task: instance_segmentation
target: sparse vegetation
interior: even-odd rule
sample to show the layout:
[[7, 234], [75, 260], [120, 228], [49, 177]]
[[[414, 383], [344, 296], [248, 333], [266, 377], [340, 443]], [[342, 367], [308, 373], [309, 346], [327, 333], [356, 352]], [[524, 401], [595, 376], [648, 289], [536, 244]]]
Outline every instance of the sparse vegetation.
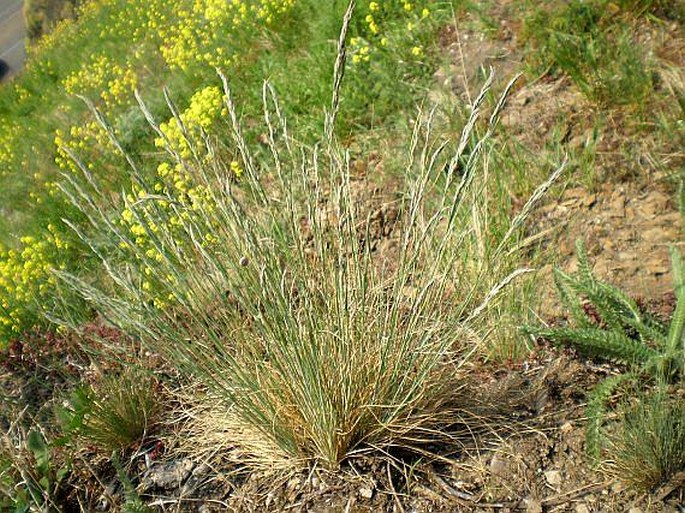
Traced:
[[639, 106], [648, 98], [653, 87], [651, 73], [643, 49], [634, 42], [629, 20], [623, 17], [622, 13], [644, 13], [647, 8], [627, 1], [621, 7], [602, 0], [586, 2], [574, 0], [550, 14], [549, 7], [541, 7], [526, 22], [527, 38], [536, 49], [532, 54], [532, 60], [539, 70], [548, 70], [566, 73], [589, 99], [602, 106], [621, 104]]
[[50, 32], [59, 21], [73, 19], [81, 2], [80, 0], [25, 0], [24, 5], [24, 15], [29, 39], [36, 40]]
[[647, 374], [660, 383], [671, 383], [681, 378], [685, 371], [685, 347], [683, 333], [685, 325], [685, 277], [682, 258], [676, 249], [672, 251], [675, 294], [677, 303], [670, 325], [666, 326], [638, 306], [637, 302], [616, 287], [600, 281], [593, 275], [585, 249], [580, 241], [577, 245], [578, 255], [578, 271], [573, 275], [568, 275], [559, 269], [555, 270], [555, 279], [559, 295], [574, 324], [568, 327], [526, 328], [527, 332], [543, 337], [556, 343], [569, 345], [588, 355], [625, 364], [633, 371]]
[[609, 378], [598, 385], [590, 395], [587, 412], [588, 416], [587, 450], [596, 459], [601, 459], [604, 436], [602, 432], [607, 416], [607, 404], [615, 392], [622, 387], [632, 390], [656, 387], [656, 399], [649, 399], [632, 408], [621, 424], [609, 457], [615, 457], [625, 479], [644, 488], [650, 488], [683, 468], [683, 454], [680, 448], [683, 426], [678, 416], [682, 411], [682, 405], [665, 400], [669, 387], [682, 382], [685, 371], [685, 338], [682, 333], [685, 322], [685, 277], [681, 255], [673, 248], [672, 253], [676, 306], [670, 325], [665, 326], [620, 289], [596, 279], [591, 270], [585, 249], [580, 241], [577, 245], [578, 255], [578, 270], [573, 276], [555, 269], [555, 279], [559, 295], [574, 324], [567, 327], [536, 328], [526, 327], [525, 331], [557, 343], [574, 347], [586, 355], [627, 365], [627, 372]]
[[10, 427], [9, 432], [2, 434], [0, 450], [0, 506], [9, 511], [27, 511], [33, 508], [45, 509], [59, 508], [59, 488], [69, 471], [68, 464], [55, 458], [54, 446], [49, 443], [38, 425], [27, 431], [21, 426], [21, 417]]

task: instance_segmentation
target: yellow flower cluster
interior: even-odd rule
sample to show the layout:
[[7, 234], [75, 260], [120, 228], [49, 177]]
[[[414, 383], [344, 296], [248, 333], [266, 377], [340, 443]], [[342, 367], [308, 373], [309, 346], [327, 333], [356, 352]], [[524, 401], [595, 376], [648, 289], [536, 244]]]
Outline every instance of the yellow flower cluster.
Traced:
[[[162, 228], [159, 223], [160, 218], [151, 202], [156, 202], [155, 206], [164, 209], [169, 209], [169, 202], [165, 200], [159, 201], [139, 187], [134, 187], [135, 194], [129, 194], [126, 199], [127, 207], [121, 212], [119, 223], [130, 233], [133, 246], [126, 242], [120, 242], [120, 249], [128, 252], [138, 261], [144, 261], [142, 268], [143, 272], [141, 287], [158, 306], [164, 306], [168, 300], [172, 299], [168, 292], [164, 293], [162, 290], [175, 285], [175, 278], [171, 276], [165, 276], [161, 277], [153, 273], [153, 268], [164, 261], [164, 254], [158, 249], [159, 245], [155, 243], [154, 238], [158, 236]], [[173, 231], [182, 225], [189, 215], [185, 212], [180, 212], [178, 216], [172, 214], [169, 225]]]
[[176, 2], [170, 2], [166, 0], [114, 0], [118, 5], [114, 19], [104, 26], [100, 26], [100, 37], [106, 39], [119, 39], [124, 33], [133, 47], [137, 47], [144, 43], [155, 42], [160, 43], [160, 35], [154, 28], [163, 27], [167, 24], [167, 14], [173, 14], [174, 10], [185, 4], [187, 0]]
[[[56, 26], [36, 43], [32, 44], [29, 49], [33, 55], [39, 55], [52, 50], [59, 45], [64, 45], [65, 41], [72, 38], [76, 35], [75, 30], [75, 26], [72, 22], [72, 20], [67, 18], [58, 22]], [[83, 26], [88, 26], [98, 17], [102, 10], [110, 7], [116, 4], [118, 0], [97, 0], [99, 1], [81, 2], [77, 10], [77, 18], [81, 21]]]
[[[189, 106], [180, 116], [180, 120], [191, 138], [195, 137], [197, 142], [201, 142], [199, 135], [202, 130], [208, 131], [218, 118], [226, 115], [226, 110], [223, 104], [223, 96], [221, 90], [215, 86], [208, 86], [195, 93], [191, 98]], [[169, 122], [161, 124], [160, 128], [167, 138], [172, 149], [185, 158], [190, 157], [190, 149], [181, 129], [178, 119], [172, 118]], [[166, 145], [162, 138], [155, 139], [155, 145], [162, 148]]]
[[[33, 70], [47, 76], [58, 76], [51, 61], [60, 56], [52, 55], [58, 49], [81, 44], [84, 37], [100, 41], [108, 47], [109, 40], [114, 47], [123, 40], [133, 49], [126, 63], [116, 62], [117, 57], [105, 52], [92, 55], [86, 64], [68, 74], [61, 82], [67, 93], [83, 95], [93, 100], [100, 99], [106, 115], [113, 118], [134, 103], [132, 93], [144, 76], [145, 69], [153, 60], [164, 60], [172, 67], [185, 68], [189, 62], [205, 62], [215, 66], [226, 66], [234, 60], [243, 40], [247, 41], [263, 27], [273, 23], [293, 9], [298, 0], [182, 0], [170, 3], [166, 0], [93, 0], [79, 6], [78, 25], [66, 19], [52, 32], [30, 48], [33, 57], [29, 62], [27, 72]], [[58, 147], [66, 145], [73, 149], [95, 148], [94, 142], [105, 143], [105, 148], [111, 149], [101, 128], [94, 123], [78, 124], [73, 127], [55, 131], [55, 141]], [[0, 176], [10, 171], [33, 175], [34, 169], [26, 169], [28, 160], [16, 152], [18, 138], [22, 131], [4, 124], [0, 129]], [[63, 153], [58, 151], [57, 162], [62, 170], [73, 166]], [[17, 83], [18, 101], [30, 97]], [[34, 200], [40, 201], [39, 194], [34, 192]], [[72, 63], [62, 63], [62, 67], [69, 68]], [[89, 35], [78, 31], [87, 30]]]
[[[184, 246], [184, 227], [190, 220], [192, 211], [200, 211], [204, 215], [210, 215], [213, 210], [213, 199], [209, 190], [205, 187], [194, 184], [189, 173], [183, 171], [180, 165], [172, 167], [164, 163], [157, 168], [161, 180], [155, 185], [156, 193], [150, 193], [138, 186], [133, 186], [133, 193], [127, 195], [125, 208], [121, 211], [119, 223], [128, 233], [129, 242], [121, 242], [119, 246], [122, 251], [126, 252], [127, 258], [139, 261], [141, 272], [141, 287], [148, 300], [158, 307], [163, 308], [174, 300], [173, 290], [178, 280], [171, 274], [160, 274], [159, 269], [165, 258], [160, 240], [166, 240], [170, 235], [177, 247]], [[207, 247], [211, 241], [206, 240], [202, 243]], [[193, 251], [190, 246], [183, 250]]]
[[[163, 308], [173, 299], [172, 289], [176, 281], [171, 275], [160, 276], [152, 270], [156, 263], [164, 262], [164, 256], [160, 251], [158, 237], [160, 231], [172, 237], [176, 244], [182, 245], [184, 240], [184, 225], [190, 220], [192, 212], [199, 212], [205, 218], [211, 218], [215, 208], [214, 199], [209, 188], [194, 177], [191, 162], [191, 150], [176, 117], [159, 126], [168, 141], [170, 148], [180, 156], [183, 161], [172, 164], [161, 162], [156, 169], [156, 180], [153, 186], [154, 191], [148, 191], [135, 184], [126, 199], [127, 206], [121, 213], [119, 223], [127, 229], [130, 243], [120, 243], [121, 250], [129, 250], [136, 260], [144, 260], [142, 289], [156, 306]], [[202, 147], [201, 133], [211, 134], [218, 120], [226, 114], [221, 90], [213, 85], [197, 91], [191, 98], [188, 108], [179, 115], [187, 136], [196, 147]], [[237, 161], [231, 160], [230, 171], [234, 179], [239, 179], [244, 171]], [[158, 147], [167, 147], [164, 139], [158, 138], [155, 142]], [[207, 247], [213, 244], [212, 239], [206, 239], [201, 243]]]
[[[117, 151], [105, 131], [99, 123], [95, 121], [91, 121], [81, 125], [75, 125], [70, 127], [68, 134], [65, 134], [60, 128], [55, 131], [54, 143], [56, 148], [56, 153], [55, 162], [60, 169], [78, 173], [77, 166], [67, 153], [67, 149], [77, 155], [86, 149], [91, 150], [95, 147], [101, 154], [111, 154]], [[57, 189], [54, 182], [44, 182], [49, 194], [54, 195]], [[92, 170], [94, 166], [91, 161], [86, 166]]]
[[153, 39], [158, 40], [160, 35], [154, 29], [158, 27], [163, 28], [167, 23], [167, 14], [172, 13], [177, 8], [177, 4], [187, 3], [187, 0], [180, 2], [170, 2], [166, 0], [93, 0], [79, 4], [77, 17], [80, 23], [75, 24], [69, 19], [61, 20], [53, 30], [30, 48], [32, 54], [40, 55], [79, 39], [78, 28], [94, 29], [96, 32], [90, 35], [104, 41], [124, 38], [132, 45], [138, 45], [143, 42]]
[[15, 157], [13, 149], [14, 145], [14, 139], [19, 132], [18, 127], [12, 126], [6, 126], [4, 131], [0, 132], [0, 178], [4, 176], [8, 171], [8, 165]]
[[297, 0], [259, 0], [250, 2], [246, 0], [194, 0], [191, 7], [187, 9], [180, 9], [177, 14], [178, 21], [166, 34], [166, 42], [161, 48], [161, 53], [169, 66], [187, 70], [189, 63], [202, 62], [214, 67], [228, 67], [236, 57], [229, 49], [234, 45], [232, 40], [242, 32], [249, 33], [258, 30], [260, 26], [270, 25], [281, 15], [285, 14], [293, 8]]
[[136, 74], [130, 64], [125, 67], [115, 63], [107, 55], [96, 55], [91, 58], [90, 63], [68, 76], [63, 82], [66, 92], [73, 95], [77, 94], [91, 98], [98, 94], [108, 108], [122, 103], [131, 97], [133, 92], [137, 85], [138, 81]]
[[[115, 133], [125, 143], [135, 136], [139, 121], [135, 116], [126, 117], [135, 103], [132, 92], [139, 85], [158, 86], [156, 72], [167, 67], [186, 69], [194, 62], [202, 66], [189, 78], [201, 80], [209, 65], [227, 68], [250, 52], [251, 44], [266, 26], [277, 27], [298, 4], [297, 0], [115, 0], [93, 0], [80, 5], [77, 22], [65, 21], [29, 49], [32, 55], [24, 74], [56, 81], [70, 94], [78, 94], [93, 100], [113, 124]], [[84, 114], [80, 103], [60, 105], [55, 120], [69, 120], [54, 131], [55, 161], [58, 169], [72, 173], [80, 173], [68, 152], [76, 153], [105, 190], [119, 189], [123, 180], [118, 153], [100, 125], [96, 121], [82, 122]], [[27, 268], [37, 270], [37, 254], [48, 255], [55, 246], [52, 235], [47, 234], [23, 239], [22, 246], [13, 252], [8, 249], [0, 255], [0, 263], [3, 280], [0, 290], [3, 316], [0, 325], [16, 330], [28, 328], [22, 322], [30, 323], [24, 292], [32, 290], [25, 280], [35, 278], [38, 289], [48, 281], [24, 271], [24, 261], [31, 261]], [[58, 190], [55, 180], [56, 170], [43, 159], [47, 152], [34, 151], [21, 141], [27, 132], [10, 122], [0, 125], [0, 173], [34, 178], [29, 195], [35, 203], [51, 203]], [[211, 212], [211, 194], [193, 178], [192, 166], [162, 163], [154, 172], [149, 191], [131, 189], [131, 195], [140, 206], [140, 196], [167, 196], [179, 211], [167, 218], [170, 225], [183, 223], [182, 211], [201, 208]], [[180, 117], [190, 139], [202, 147], [202, 132], [211, 132], [217, 120], [225, 113], [220, 89], [215, 87], [200, 88]], [[142, 254], [154, 259], [150, 237], [155, 227], [135, 220], [146, 216], [132, 212], [121, 216]], [[177, 120], [171, 119], [161, 127], [173, 148], [182, 158], [190, 160], [190, 152]], [[32, 82], [19, 80], [15, 87], [16, 104], [26, 102], [27, 111], [50, 100], [51, 109], [55, 102], [21, 86]], [[93, 42], [98, 49], [86, 60], [63, 60], [63, 55], [80, 54], [84, 41]], [[240, 178], [242, 167], [228, 149], [221, 157], [222, 162], [230, 162], [229, 171], [235, 180]], [[127, 52], [115, 53], [110, 49], [127, 47]], [[150, 279], [145, 288], [155, 289]]]
[[62, 239], [53, 225], [49, 225], [45, 237], [41, 240], [28, 236], [20, 238], [21, 245], [18, 250], [0, 251], [0, 333], [17, 333], [26, 328], [30, 320], [36, 318], [36, 304], [40, 302], [50, 294], [55, 283], [55, 279], [51, 274], [51, 269], [61, 266], [54, 260], [59, 251], [66, 251], [70, 245]]
[[[363, 6], [363, 20], [356, 36], [350, 39], [350, 50], [353, 64], [357, 65], [370, 62], [372, 54], [384, 50], [391, 50], [395, 53], [407, 53], [414, 57], [421, 57], [423, 53], [423, 47], [417, 40], [417, 33], [431, 17], [431, 13], [437, 8], [435, 0], [417, 0], [413, 2], [405, 0], [370, 1]], [[398, 31], [398, 26], [404, 29]]]

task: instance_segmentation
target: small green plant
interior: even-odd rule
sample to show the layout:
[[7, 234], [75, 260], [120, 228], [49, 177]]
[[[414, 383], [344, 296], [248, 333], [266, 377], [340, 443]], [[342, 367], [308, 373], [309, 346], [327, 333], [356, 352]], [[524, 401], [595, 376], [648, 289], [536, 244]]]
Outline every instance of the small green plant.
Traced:
[[0, 508], [4, 511], [25, 512], [37, 510], [44, 511], [59, 510], [57, 496], [60, 485], [71, 469], [68, 464], [59, 462], [54, 456], [53, 447], [37, 427], [25, 432], [17, 422], [0, 439]]
[[682, 256], [676, 250], [672, 250], [674, 281], [677, 303], [673, 319], [668, 327], [642, 310], [634, 300], [617, 288], [596, 278], [591, 270], [583, 243], [578, 240], [576, 244], [578, 256], [578, 270], [572, 276], [556, 268], [554, 275], [560, 299], [570, 314], [574, 325], [566, 327], [535, 328], [531, 327], [525, 328], [528, 332], [559, 344], [572, 346], [585, 354], [624, 364], [632, 371], [643, 373], [664, 382], [673, 382], [682, 376], [685, 369], [683, 338], [683, 329], [685, 322], [685, 294]]
[[596, 278], [592, 272], [584, 246], [579, 240], [576, 244], [578, 256], [578, 271], [572, 275], [555, 268], [554, 276], [560, 299], [571, 316], [572, 325], [563, 327], [524, 327], [525, 332], [561, 345], [571, 346], [586, 355], [627, 365], [627, 372], [610, 378], [598, 385], [590, 396], [588, 406], [588, 451], [594, 457], [599, 457], [601, 449], [601, 430], [606, 413], [606, 403], [620, 386], [646, 379], [661, 386], [676, 382], [685, 375], [685, 358], [683, 330], [685, 323], [685, 275], [681, 254], [673, 248], [672, 255], [674, 282], [677, 304], [670, 324], [666, 325], [642, 310], [634, 300], [617, 288]]
[[141, 499], [129, 477], [125, 469], [121, 463], [119, 457], [115, 451], [111, 456], [111, 461], [117, 473], [118, 478], [124, 490], [124, 495], [125, 501], [121, 508], [122, 513], [152, 513], [152, 509], [147, 506]]
[[619, 18], [602, 0], [586, 2], [574, 0], [551, 13], [542, 7], [526, 20], [525, 36], [532, 47], [530, 59], [538, 70], [548, 70], [554, 73], [566, 73], [590, 100], [602, 106], [623, 105], [639, 105], [649, 94], [653, 88], [651, 75], [646, 65], [645, 57], [633, 40], [630, 26]]
[[66, 431], [75, 434], [87, 443], [91, 444], [101, 451], [108, 452], [127, 449], [142, 441], [152, 428], [159, 408], [154, 379], [140, 371], [127, 369], [118, 374], [104, 377], [96, 384], [75, 390], [72, 394], [69, 407], [58, 412]]
[[609, 436], [609, 453], [611, 457], [609, 468], [622, 480], [639, 489], [647, 491], [656, 487], [678, 472], [685, 470], [685, 399], [672, 395], [664, 387], [649, 395], [643, 394], [639, 395], [635, 404], [625, 406], [622, 421]]

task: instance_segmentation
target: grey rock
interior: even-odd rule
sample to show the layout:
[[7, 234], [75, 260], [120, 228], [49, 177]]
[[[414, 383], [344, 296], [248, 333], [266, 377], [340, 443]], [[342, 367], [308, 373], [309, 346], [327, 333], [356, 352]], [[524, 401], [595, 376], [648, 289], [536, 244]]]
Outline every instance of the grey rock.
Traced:
[[188, 459], [181, 459], [151, 468], [141, 480], [142, 488], [148, 490], [155, 488], [166, 490], [178, 488], [187, 480], [193, 470], [194, 466], [193, 462]]

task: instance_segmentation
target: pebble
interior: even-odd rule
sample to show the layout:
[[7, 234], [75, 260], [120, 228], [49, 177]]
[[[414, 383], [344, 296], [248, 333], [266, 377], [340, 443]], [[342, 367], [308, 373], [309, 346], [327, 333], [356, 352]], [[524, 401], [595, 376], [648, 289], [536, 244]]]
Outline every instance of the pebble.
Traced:
[[367, 500], [372, 498], [374, 493], [374, 490], [370, 488], [366, 487], [362, 487], [358, 489], [359, 496]]
[[147, 474], [142, 480], [143, 487], [146, 491], [151, 488], [158, 488], [167, 490], [177, 488], [188, 478], [192, 471], [194, 466], [193, 462], [189, 459], [182, 459], [177, 461], [173, 461], [163, 465], [150, 469]]
[[524, 502], [526, 509], [526, 513], [543, 513], [542, 504], [538, 500], [527, 498]]
[[544, 474], [545, 478], [548, 484], [555, 487], [560, 485], [563, 481], [562, 476], [560, 471], [557, 470], [545, 471]]
[[570, 422], [566, 422], [561, 426], [560, 430], [563, 434], [567, 434], [573, 430], [573, 424]]

